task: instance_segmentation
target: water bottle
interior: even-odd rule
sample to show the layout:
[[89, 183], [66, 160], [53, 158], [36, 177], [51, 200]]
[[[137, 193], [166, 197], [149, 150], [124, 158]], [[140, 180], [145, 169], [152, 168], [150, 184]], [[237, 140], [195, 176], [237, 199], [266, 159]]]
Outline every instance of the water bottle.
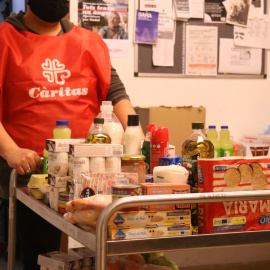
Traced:
[[217, 158], [215, 157], [220, 157], [220, 144], [218, 140], [218, 132], [216, 130], [216, 126], [210, 126], [209, 125], [208, 130], [206, 134], [208, 139], [213, 143], [214, 147], [214, 157]]
[[221, 126], [221, 129], [219, 133], [220, 137], [220, 156], [222, 157], [233, 156], [233, 144], [231, 140], [230, 139], [230, 131], [228, 130], [228, 126]]

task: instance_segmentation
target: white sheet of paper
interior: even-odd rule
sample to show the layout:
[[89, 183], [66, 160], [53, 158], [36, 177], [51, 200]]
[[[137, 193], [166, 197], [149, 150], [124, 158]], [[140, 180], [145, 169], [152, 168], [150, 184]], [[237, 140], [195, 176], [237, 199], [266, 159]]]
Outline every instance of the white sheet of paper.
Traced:
[[188, 0], [173, 0], [173, 7], [176, 19], [186, 19], [190, 18], [190, 1]]
[[160, 39], [157, 45], [153, 45], [153, 65], [156, 66], [174, 66], [174, 40], [162, 39]]
[[248, 23], [248, 27], [246, 28], [234, 26], [234, 44], [238, 46], [241, 46], [259, 48], [270, 49], [270, 15], [264, 15], [262, 19], [258, 18], [259, 19], [249, 19]]
[[153, 54], [152, 52], [153, 64], [156, 66], [173, 66], [174, 64], [174, 55], [175, 33], [174, 28], [175, 30], [175, 22], [172, 18], [172, 13], [159, 12], [159, 16], [158, 35], [158, 41], [156, 45], [153, 45]]
[[204, 16], [204, 0], [190, 0], [190, 17], [193, 18], [203, 18]]
[[255, 1], [251, 1], [254, 3], [250, 6], [249, 17], [250, 19], [255, 18], [255, 19], [258, 18], [262, 18], [264, 14], [264, 1], [262, 0], [257, 0]]
[[218, 36], [218, 28], [215, 26], [205, 26], [187, 25], [186, 32], [186, 72], [185, 70], [186, 75], [217, 76], [217, 50], [218, 44], [217, 40]]
[[225, 39], [220, 39], [219, 62], [219, 73], [247, 74], [261, 74], [262, 58], [262, 49], [235, 47], [234, 44], [233, 39]]

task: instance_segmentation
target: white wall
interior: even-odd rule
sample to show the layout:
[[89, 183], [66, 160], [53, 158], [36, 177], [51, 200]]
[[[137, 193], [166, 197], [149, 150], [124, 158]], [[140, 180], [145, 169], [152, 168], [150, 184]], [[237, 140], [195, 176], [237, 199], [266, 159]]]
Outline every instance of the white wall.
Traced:
[[[244, 134], [255, 134], [262, 133], [270, 122], [270, 108], [269, 104], [270, 98], [270, 87], [269, 78], [265, 79], [201, 79], [179, 78], [156, 78], [134, 77], [134, 46], [131, 37], [129, 43], [129, 53], [127, 57], [123, 58], [112, 58], [112, 64], [117, 70], [121, 79], [124, 83], [134, 106], [190, 106], [204, 106], [206, 109], [206, 126], [210, 125], [217, 125], [218, 130], [223, 125], [228, 125], [232, 136], [237, 140], [241, 139]], [[131, 26], [129, 30], [129, 36], [132, 37], [134, 29], [132, 25], [134, 21], [135, 5], [134, 0], [130, 0], [129, 25]], [[71, 20], [77, 23], [77, 0], [71, 0]], [[269, 66], [269, 53], [267, 53], [267, 62]]]
[[12, 3], [12, 11], [16, 13], [17, 13], [22, 10], [23, 11], [25, 11], [25, 0], [13, 0]]

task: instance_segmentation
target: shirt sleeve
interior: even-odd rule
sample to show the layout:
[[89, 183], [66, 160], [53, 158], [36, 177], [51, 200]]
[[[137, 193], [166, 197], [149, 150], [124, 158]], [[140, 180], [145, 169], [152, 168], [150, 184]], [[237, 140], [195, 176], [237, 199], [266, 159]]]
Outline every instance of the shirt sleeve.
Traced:
[[111, 66], [111, 82], [107, 96], [106, 100], [109, 101], [111, 101], [113, 106], [120, 101], [124, 99], [126, 99], [130, 100], [129, 96], [127, 94], [124, 86], [121, 80], [118, 75], [117, 71]]

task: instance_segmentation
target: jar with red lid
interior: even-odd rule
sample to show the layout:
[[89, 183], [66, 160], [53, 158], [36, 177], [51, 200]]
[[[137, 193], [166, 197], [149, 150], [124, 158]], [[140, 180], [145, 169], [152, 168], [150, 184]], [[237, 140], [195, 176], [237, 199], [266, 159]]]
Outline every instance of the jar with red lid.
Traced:
[[121, 159], [121, 170], [122, 172], [137, 173], [138, 175], [138, 179], [139, 183], [145, 183], [145, 178], [146, 166], [145, 161], [144, 161], [146, 157], [143, 155], [124, 155]]

